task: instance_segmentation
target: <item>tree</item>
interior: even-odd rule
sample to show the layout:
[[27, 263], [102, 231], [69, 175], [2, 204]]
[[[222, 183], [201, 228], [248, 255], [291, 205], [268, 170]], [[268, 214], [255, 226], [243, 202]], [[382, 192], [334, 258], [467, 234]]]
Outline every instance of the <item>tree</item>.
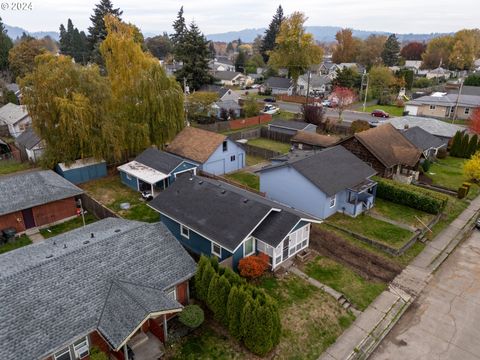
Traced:
[[358, 54], [356, 59], [358, 63], [362, 64], [368, 69], [375, 65], [380, 65], [383, 61], [381, 57], [387, 37], [383, 35], [377, 35], [373, 34], [368, 37], [364, 41], [359, 43], [360, 45]]
[[201, 285], [203, 274], [206, 268], [211, 265], [209, 260], [206, 256], [202, 255], [199, 260], [198, 264], [197, 265], [197, 269], [195, 274], [194, 281], [196, 293], [196, 297], [201, 300], [205, 302], [206, 295], [204, 290], [205, 290]]
[[422, 60], [422, 56], [424, 52], [425, 52], [427, 47], [426, 44], [418, 42], [410, 42], [401, 49], [400, 54], [405, 60]]
[[480, 29], [466, 29], [459, 31], [454, 35], [453, 44], [448, 60], [451, 68], [459, 70], [471, 70], [474, 66], [474, 60], [480, 57]]
[[323, 107], [309, 104], [302, 104], [302, 117], [305, 122], [310, 123], [317, 125], [317, 126], [322, 124], [324, 120], [324, 111]]
[[179, 11], [175, 20], [172, 25], [174, 32], [171, 36], [171, 40], [173, 47], [175, 57], [179, 60], [183, 59], [186, 55], [183, 46], [185, 39], [186, 34], [188, 30], [184, 16], [184, 11], [182, 6]]
[[337, 32], [335, 37], [337, 42], [334, 49], [332, 56], [332, 61], [337, 64], [342, 63], [346, 63], [355, 62], [356, 59], [359, 53], [360, 43], [362, 41], [357, 38], [353, 37], [352, 29], [346, 28]]
[[246, 100], [244, 102], [243, 109], [245, 117], [249, 118], [258, 115], [260, 108], [259, 110], [259, 105], [255, 97], [253, 96], [248, 96]]
[[205, 117], [208, 116], [212, 104], [219, 100], [219, 94], [215, 92], [197, 91], [188, 95], [186, 101], [186, 108], [189, 119], [196, 120], [198, 121], [201, 117]]
[[423, 64], [422, 66], [427, 69], [434, 69], [440, 66], [447, 68], [449, 67], [449, 58], [453, 48], [454, 41], [453, 36], [449, 35], [438, 37], [433, 39], [428, 42], [426, 50], [422, 56]]
[[10, 49], [8, 58], [9, 66], [10, 70], [15, 78], [24, 77], [28, 73], [32, 72], [35, 66], [35, 57], [42, 54], [46, 51], [43, 44], [40, 40], [27, 38], [17, 43], [14, 47]]
[[332, 82], [334, 86], [346, 87], [352, 89], [360, 89], [361, 85], [362, 77], [355, 67], [345, 67], [337, 72], [337, 76]]
[[145, 45], [152, 55], [161, 60], [163, 60], [173, 53], [173, 44], [170, 38], [166, 32], [164, 32], [163, 35], [154, 36], [145, 40]]
[[400, 44], [395, 34], [391, 34], [387, 39], [384, 46], [381, 56], [384, 64], [388, 67], [398, 65], [399, 59], [400, 48]]
[[114, 8], [112, 2], [109, 0], [100, 0], [100, 3], [97, 4], [93, 10], [93, 14], [89, 17], [92, 24], [88, 29], [89, 33], [88, 37], [90, 56], [91, 60], [98, 64], [103, 65], [102, 59], [100, 53], [100, 44], [103, 42], [107, 35], [107, 30], [106, 25], [104, 20], [107, 15], [111, 15], [118, 18], [119, 20], [123, 12], [118, 8]]
[[208, 47], [209, 49], [210, 54], [210, 58], [213, 59], [215, 58], [216, 54], [215, 46], [213, 41], [209, 41]]
[[245, 67], [247, 59], [246, 55], [244, 51], [240, 49], [237, 56], [235, 60], [235, 70], [238, 72], [246, 73], [246, 69]]
[[468, 150], [470, 139], [469, 135], [466, 133], [464, 133], [461, 143], [460, 148], [460, 152], [458, 156], [459, 157], [463, 158], [467, 158], [468, 156]]
[[229, 294], [227, 304], [227, 308], [228, 328], [231, 335], [238, 340], [241, 341], [243, 337], [242, 332], [242, 314], [246, 303], [248, 299], [248, 295], [247, 292], [243, 286], [233, 286]]
[[276, 40], [278, 35], [280, 31], [281, 24], [285, 19], [282, 6], [281, 5], [277, 8], [276, 12], [271, 21], [268, 28], [265, 32], [260, 50], [260, 52], [266, 64], [269, 60], [270, 52], [274, 50], [276, 46]]
[[2, 19], [0, 17], [0, 71], [4, 71], [8, 70], [9, 62], [8, 58], [10, 49], [12, 49], [13, 45], [13, 43], [11, 39], [7, 34], [7, 32], [4, 26]]
[[315, 42], [312, 34], [306, 33], [304, 24], [307, 19], [303, 13], [295, 12], [282, 22], [279, 33], [276, 40], [276, 48], [270, 52], [269, 64], [274, 67], [279, 68], [287, 68], [290, 76], [294, 83], [294, 91], [296, 94], [297, 85], [299, 76], [306, 72], [308, 68], [314, 64], [320, 63], [323, 57], [323, 51]]
[[265, 253], [261, 253], [258, 255], [252, 255], [242, 259], [239, 262], [238, 268], [241, 276], [250, 279], [254, 279], [262, 276], [269, 267], [268, 257]]
[[[252, 49], [253, 55], [258, 55], [263, 56], [261, 51], [263, 43], [263, 38], [261, 35], [257, 35], [253, 41], [252, 45]], [[265, 61], [262, 56], [262, 59], [262, 61], [265, 62]]]
[[341, 123], [343, 119], [342, 116], [344, 110], [355, 101], [356, 95], [354, 91], [348, 88], [336, 86], [333, 90], [331, 96], [337, 107], [339, 115], [339, 120]]
[[477, 182], [480, 180], [480, 152], [476, 152], [464, 165], [463, 169], [464, 175], [466, 178]]
[[471, 74], [465, 79], [464, 84], [466, 86], [475, 86], [480, 87], [480, 75], [476, 74]]
[[59, 51], [64, 55], [71, 56], [75, 61], [79, 63], [86, 64], [89, 59], [88, 39], [83, 31], [81, 32], [73, 26], [71, 19], [68, 19], [67, 24], [67, 30], [62, 23], [60, 26], [60, 41], [59, 39], [60, 46]]
[[453, 138], [452, 139], [450, 150], [450, 155], [454, 157], [460, 157], [462, 140], [463, 140], [463, 134], [461, 131], [457, 131]]
[[470, 158], [476, 151], [478, 146], [478, 138], [477, 134], [474, 134], [470, 139], [468, 146], [467, 151], [465, 155], [466, 158]]
[[369, 77], [369, 96], [375, 99], [379, 99], [383, 97], [389, 97], [392, 93], [392, 89], [396, 83], [396, 79], [391, 70], [384, 66], [375, 66], [370, 70]]
[[210, 284], [208, 296], [208, 303], [210, 308], [214, 314], [215, 319], [220, 322], [227, 326], [228, 326], [227, 309], [227, 304], [229, 295], [231, 288], [230, 284], [224, 275], [217, 277], [212, 278], [211, 284]]
[[186, 305], [182, 310], [179, 316], [179, 321], [186, 326], [193, 329], [199, 327], [204, 321], [204, 313], [201, 307], [197, 305]]
[[350, 127], [352, 132], [355, 133], [357, 133], [371, 129], [370, 128], [370, 124], [367, 122], [369, 121], [361, 120], [356, 120], [352, 122]]
[[210, 265], [205, 266], [205, 268], [203, 272], [201, 280], [198, 284], [196, 282], [197, 290], [201, 293], [203, 297], [203, 301], [208, 304], [208, 293], [211, 281], [216, 274], [216, 272], [210, 262]]

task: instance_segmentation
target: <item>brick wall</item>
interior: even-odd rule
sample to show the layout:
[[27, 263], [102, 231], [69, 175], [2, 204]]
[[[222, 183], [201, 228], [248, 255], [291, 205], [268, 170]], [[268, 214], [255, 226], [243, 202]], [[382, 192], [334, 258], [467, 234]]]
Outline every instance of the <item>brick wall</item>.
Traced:
[[[25, 228], [21, 211], [17, 211], [19, 212], [16, 212], [0, 216], [0, 230], [3, 229], [10, 227], [14, 227], [16, 229], [17, 233], [25, 231]], [[19, 221], [16, 220], [21, 220]]]

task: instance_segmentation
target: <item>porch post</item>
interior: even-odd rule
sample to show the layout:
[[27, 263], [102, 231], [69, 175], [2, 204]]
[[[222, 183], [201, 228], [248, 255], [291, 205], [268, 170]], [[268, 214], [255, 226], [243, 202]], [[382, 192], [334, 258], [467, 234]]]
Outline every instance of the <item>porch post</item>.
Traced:
[[153, 197], [154, 195], [154, 186], [155, 185], [151, 184], [151, 193]]
[[124, 356], [125, 360], [128, 360], [129, 359], [128, 354], [128, 350], [127, 345], [125, 342], [124, 349]]
[[358, 201], [359, 193], [356, 193], [355, 196], [354, 214], [355, 217], [357, 214], [357, 209]]
[[167, 329], [167, 323], [166, 314], [164, 314], [163, 317], [163, 323], [164, 339], [165, 344], [167, 341], [168, 332]]

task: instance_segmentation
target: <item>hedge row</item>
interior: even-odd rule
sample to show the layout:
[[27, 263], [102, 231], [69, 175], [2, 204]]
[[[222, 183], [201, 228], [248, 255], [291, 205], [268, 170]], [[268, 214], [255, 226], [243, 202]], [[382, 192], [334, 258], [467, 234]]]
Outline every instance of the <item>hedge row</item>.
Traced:
[[376, 196], [383, 199], [399, 204], [405, 205], [432, 214], [438, 214], [442, 212], [448, 201], [448, 196], [412, 185], [403, 184], [382, 178], [375, 178], [378, 184]]
[[219, 266], [217, 258], [209, 259], [203, 255], [199, 261], [195, 278], [195, 289], [197, 298], [203, 301], [213, 313], [216, 320], [222, 323], [237, 340], [242, 341], [249, 350], [258, 355], [264, 356], [279, 343], [281, 332], [281, 323], [278, 308], [274, 300], [262, 290], [246, 283], [244, 279], [230, 269]]

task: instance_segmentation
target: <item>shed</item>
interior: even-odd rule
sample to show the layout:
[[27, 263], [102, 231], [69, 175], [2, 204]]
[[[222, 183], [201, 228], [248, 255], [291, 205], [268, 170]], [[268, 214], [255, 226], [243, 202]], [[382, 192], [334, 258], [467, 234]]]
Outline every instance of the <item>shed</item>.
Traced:
[[60, 163], [56, 165], [55, 170], [57, 173], [74, 184], [78, 184], [101, 178], [107, 176], [107, 168], [105, 160], [97, 160], [93, 158], [87, 158], [85, 159], [80, 159], [70, 164]]

